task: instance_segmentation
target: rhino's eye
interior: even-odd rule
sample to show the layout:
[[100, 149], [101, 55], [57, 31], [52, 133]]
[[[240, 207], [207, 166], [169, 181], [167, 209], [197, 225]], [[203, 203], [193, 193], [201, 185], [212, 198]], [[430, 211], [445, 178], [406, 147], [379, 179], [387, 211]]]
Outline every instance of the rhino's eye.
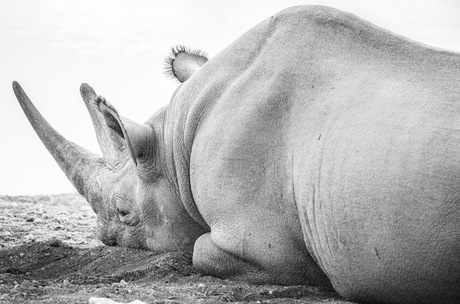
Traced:
[[139, 217], [136, 213], [132, 206], [129, 204], [123, 199], [119, 197], [118, 196], [115, 200], [115, 208], [118, 214], [119, 221], [129, 226], [134, 226], [138, 224], [139, 222]]
[[118, 197], [115, 200], [115, 207], [120, 217], [125, 217], [130, 214], [130, 208], [131, 208], [122, 198]]

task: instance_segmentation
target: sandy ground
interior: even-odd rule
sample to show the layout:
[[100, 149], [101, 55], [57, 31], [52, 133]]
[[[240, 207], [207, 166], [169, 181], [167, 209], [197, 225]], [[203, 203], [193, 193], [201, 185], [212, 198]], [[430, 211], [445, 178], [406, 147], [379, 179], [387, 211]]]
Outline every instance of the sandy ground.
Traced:
[[340, 299], [335, 293], [324, 289], [304, 286], [294, 286], [288, 287], [265, 285], [253, 285], [203, 276], [196, 272], [191, 265], [191, 255], [185, 252], [157, 253], [132, 249], [103, 246], [96, 238], [96, 216], [83, 198], [76, 194], [64, 194], [66, 195], [23, 197], [0, 196], [0, 303], [88, 303], [89, 297], [104, 297], [123, 302], [128, 302], [138, 299], [150, 303], [208, 303], [229, 302], [252, 303], [351, 303]]

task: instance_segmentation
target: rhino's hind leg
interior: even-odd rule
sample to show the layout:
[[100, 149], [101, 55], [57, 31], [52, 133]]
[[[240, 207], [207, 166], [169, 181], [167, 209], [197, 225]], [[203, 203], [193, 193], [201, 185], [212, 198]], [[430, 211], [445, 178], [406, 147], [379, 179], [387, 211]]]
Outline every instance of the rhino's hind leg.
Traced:
[[[270, 251], [251, 244], [244, 248], [234, 243], [234, 234], [225, 235], [221, 233], [211, 236], [212, 232], [203, 235], [196, 240], [193, 255], [193, 263], [195, 268], [203, 273], [222, 278], [248, 282], [256, 284], [302, 285], [311, 285], [330, 286], [329, 280], [316, 264], [309, 256], [307, 252], [299, 250], [287, 243], [282, 246], [278, 246], [281, 251]], [[271, 239], [275, 233], [270, 233], [271, 231], [265, 234], [266, 240], [270, 242], [274, 242], [280, 238]], [[215, 241], [219, 241], [219, 245], [216, 245]], [[291, 250], [284, 251], [285, 247]], [[271, 249], [274, 249], [274, 244]]]
[[196, 240], [193, 255], [193, 264], [196, 269], [205, 274], [227, 279], [250, 282], [256, 284], [262, 284], [273, 281], [270, 275], [255, 265], [221, 249], [212, 242], [210, 233], [206, 233]]

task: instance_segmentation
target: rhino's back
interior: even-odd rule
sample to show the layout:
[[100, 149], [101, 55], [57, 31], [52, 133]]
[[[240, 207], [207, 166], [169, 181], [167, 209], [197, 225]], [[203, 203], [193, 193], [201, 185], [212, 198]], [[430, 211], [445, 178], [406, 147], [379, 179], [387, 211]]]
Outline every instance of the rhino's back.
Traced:
[[229, 172], [234, 190], [252, 186], [257, 191], [275, 189], [280, 206], [296, 209], [307, 248], [331, 280], [338, 291], [355, 299], [388, 301], [425, 302], [459, 301], [460, 245], [459, 163], [460, 141], [460, 55], [424, 46], [378, 28], [349, 14], [323, 7], [296, 7], [284, 11], [260, 24], [215, 57], [185, 85], [180, 95], [192, 104], [188, 117], [198, 117], [202, 120], [188, 132], [196, 140], [195, 161], [210, 166], [218, 162], [220, 172]]

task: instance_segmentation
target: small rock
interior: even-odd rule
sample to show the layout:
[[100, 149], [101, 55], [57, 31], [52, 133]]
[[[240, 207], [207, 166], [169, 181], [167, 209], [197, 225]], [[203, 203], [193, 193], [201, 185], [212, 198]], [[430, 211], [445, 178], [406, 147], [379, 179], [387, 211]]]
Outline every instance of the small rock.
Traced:
[[27, 217], [26, 222], [34, 222], [35, 219], [32, 217], [28, 218]]
[[50, 241], [49, 245], [52, 247], [60, 247], [60, 240], [56, 239], [54, 239]]
[[28, 281], [30, 280], [24, 280], [21, 285], [24, 287], [39, 287], [39, 285], [40, 285], [38, 281], [34, 280]]
[[[91, 297], [88, 302], [90, 304], [118, 304], [120, 303], [107, 298], [103, 298]], [[144, 304], [146, 303], [138, 300], [136, 300], [129, 303], [127, 304]]]
[[31, 286], [32, 284], [30, 281], [26, 280], [24, 280], [21, 284], [22, 286], [27, 287]]
[[112, 286], [120, 287], [124, 287], [128, 285], [128, 283], [124, 280], [122, 279], [120, 282], [116, 283], [112, 283]]

